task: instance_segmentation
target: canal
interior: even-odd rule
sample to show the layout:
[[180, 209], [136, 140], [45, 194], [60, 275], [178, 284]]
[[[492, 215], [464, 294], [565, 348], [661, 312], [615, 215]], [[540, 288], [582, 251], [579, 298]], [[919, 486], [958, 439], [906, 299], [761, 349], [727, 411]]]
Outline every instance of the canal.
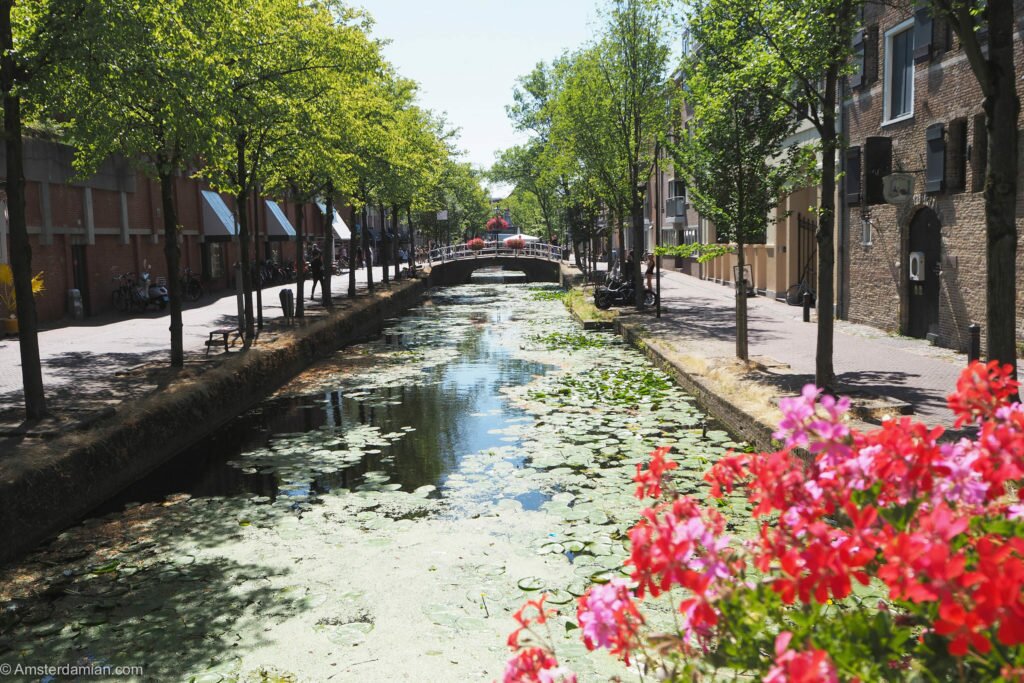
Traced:
[[622, 541], [641, 510], [631, 478], [654, 446], [673, 445], [680, 491], [695, 493], [708, 464], [734, 445], [669, 378], [609, 333], [582, 331], [563, 307], [558, 289], [482, 279], [473, 284], [433, 291], [416, 309], [388, 323], [379, 339], [344, 349], [302, 374], [266, 401], [120, 495], [51, 543], [0, 572], [0, 662], [34, 665], [139, 666], [143, 670], [117, 680], [272, 681], [473, 681], [499, 678], [508, 654], [505, 644], [515, 608], [544, 591], [566, 615], [551, 625], [559, 656], [586, 681], [635, 676], [603, 653], [587, 653], [572, 631], [573, 603], [591, 582], [619, 576], [628, 551]]

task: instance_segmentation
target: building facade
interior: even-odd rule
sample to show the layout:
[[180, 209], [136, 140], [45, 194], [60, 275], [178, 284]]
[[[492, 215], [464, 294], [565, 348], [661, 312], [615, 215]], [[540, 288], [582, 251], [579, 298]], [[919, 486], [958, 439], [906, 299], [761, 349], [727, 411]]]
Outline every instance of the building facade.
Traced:
[[[854, 41], [856, 72], [848, 78], [848, 93], [843, 114], [849, 142], [845, 158], [845, 181], [839, 198], [849, 229], [845, 248], [850, 320], [966, 351], [971, 323], [984, 325], [986, 302], [985, 182], [987, 138], [980, 86], [955, 35], [947, 23], [924, 6], [902, 3], [865, 4], [862, 26]], [[1024, 2], [1016, 2], [1015, 58], [1018, 75], [1024, 70], [1024, 45], [1020, 31], [1024, 16]], [[1024, 227], [1024, 186], [1018, 184], [1017, 231]], [[1018, 253], [1017, 288], [1020, 293], [1022, 258]], [[1018, 322], [1023, 315], [1018, 297]]]
[[[43, 271], [46, 289], [36, 300], [40, 322], [54, 322], [70, 314], [68, 290], [78, 290], [86, 317], [99, 315], [112, 310], [112, 293], [118, 286], [119, 275], [149, 270], [154, 279], [179, 275], [165, 273], [164, 233], [159, 184], [139, 172], [124, 160], [109, 159], [95, 175], [85, 179], [77, 178], [71, 166], [73, 149], [55, 142], [25, 138], [26, 214], [31, 247], [33, 272]], [[189, 268], [201, 279], [207, 292], [234, 286], [234, 265], [240, 258], [233, 197], [213, 192], [204, 181], [182, 175], [176, 178], [174, 190], [180, 228], [181, 269]], [[300, 211], [304, 213], [304, 235], [322, 242], [328, 225], [316, 204], [299, 204], [254, 196], [248, 213], [260, 233], [258, 259], [295, 263], [301, 258], [294, 227]], [[0, 200], [0, 262], [10, 262], [6, 199]], [[335, 234], [342, 228], [335, 219]], [[0, 310], [0, 317], [10, 313]]]

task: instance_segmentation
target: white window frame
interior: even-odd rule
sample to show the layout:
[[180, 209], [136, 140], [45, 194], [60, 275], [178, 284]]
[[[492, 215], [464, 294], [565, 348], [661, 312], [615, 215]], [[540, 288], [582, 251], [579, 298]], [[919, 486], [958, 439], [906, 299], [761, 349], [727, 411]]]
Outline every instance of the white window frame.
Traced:
[[913, 59], [913, 44], [911, 44], [911, 59], [909, 105], [909, 111], [893, 118], [890, 113], [891, 99], [891, 91], [893, 72], [892, 53], [892, 43], [895, 36], [906, 31], [910, 31], [911, 38], [913, 37], [914, 19], [912, 17], [891, 28], [885, 32], [885, 54], [883, 100], [883, 120], [882, 125], [904, 121], [914, 117], [915, 82], [915, 71]]

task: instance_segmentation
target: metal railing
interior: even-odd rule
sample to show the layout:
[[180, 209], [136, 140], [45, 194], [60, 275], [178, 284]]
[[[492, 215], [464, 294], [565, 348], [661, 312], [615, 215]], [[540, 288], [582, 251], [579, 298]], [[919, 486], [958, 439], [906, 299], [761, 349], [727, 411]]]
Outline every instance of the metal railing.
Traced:
[[562, 246], [538, 242], [528, 242], [520, 249], [514, 249], [503, 244], [492, 243], [487, 243], [481, 250], [473, 250], [465, 244], [460, 244], [436, 248], [428, 252], [428, 263], [432, 266], [436, 263], [490, 257], [514, 257], [537, 258], [552, 261], [562, 261]]

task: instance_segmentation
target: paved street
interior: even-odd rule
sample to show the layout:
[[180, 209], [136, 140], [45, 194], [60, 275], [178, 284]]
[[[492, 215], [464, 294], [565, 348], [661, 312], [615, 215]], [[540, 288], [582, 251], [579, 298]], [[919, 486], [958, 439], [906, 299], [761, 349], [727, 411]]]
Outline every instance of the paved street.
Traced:
[[[841, 390], [855, 390], [908, 402], [913, 406], [915, 415], [930, 423], [952, 425], [952, 415], [946, 406], [946, 397], [955, 387], [956, 380], [966, 363], [966, 356], [947, 349], [932, 346], [925, 341], [892, 335], [868, 326], [836, 321], [834, 344], [834, 363]], [[673, 340], [675, 344], [691, 346], [708, 358], [732, 358], [735, 352], [735, 332], [732, 288], [671, 271], [662, 271], [662, 300], [669, 312], [659, 321], [652, 318], [647, 326], [653, 332]], [[762, 297], [749, 298], [750, 354], [752, 358], [768, 358], [790, 367], [770, 369], [769, 377], [787, 391], [798, 391], [803, 384], [813, 381], [816, 343], [816, 324], [802, 322], [802, 309]]]
[[[108, 314], [79, 323], [43, 330], [40, 335], [43, 375], [50, 410], [65, 418], [146, 394], [164, 380], [169, 347], [168, 314], [153, 309], [145, 314]], [[236, 298], [233, 291], [223, 290], [205, 296], [196, 304], [185, 304], [183, 333], [187, 365], [201, 365], [205, 359], [205, 343], [211, 330], [237, 326]], [[0, 338], [0, 422], [9, 426], [20, 421], [22, 406], [22, 384], [18, 343], [15, 337]], [[270, 324], [281, 317], [279, 291], [294, 284], [263, 289], [264, 319]], [[332, 290], [343, 306], [348, 280], [347, 270], [343, 275], [332, 277]], [[309, 286], [307, 281], [307, 313], [314, 314], [321, 310], [319, 302], [311, 303], [308, 298]], [[366, 273], [362, 269], [358, 273], [359, 287], [365, 291]], [[374, 268], [375, 283], [381, 282], [381, 268]], [[215, 347], [208, 355], [211, 359], [223, 351]]]

